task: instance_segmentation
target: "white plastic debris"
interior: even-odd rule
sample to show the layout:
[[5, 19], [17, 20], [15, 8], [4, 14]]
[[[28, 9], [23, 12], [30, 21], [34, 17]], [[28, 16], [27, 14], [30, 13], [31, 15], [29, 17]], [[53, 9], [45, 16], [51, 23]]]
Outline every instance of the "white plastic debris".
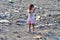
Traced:
[[39, 8], [42, 9], [42, 7]]
[[8, 0], [11, 1], [13, 0]]
[[39, 20], [40, 16], [36, 16], [36, 20]]
[[50, 26], [55, 24], [44, 24]]
[[17, 1], [15, 0], [9, 0], [10, 2], [13, 1]]
[[0, 20], [0, 22], [10, 22], [7, 20]]
[[38, 8], [35, 4], [34, 7], [34, 8]]
[[13, 11], [18, 13], [19, 11], [20, 10], [15, 10]]
[[23, 8], [18, 8], [21, 10]]
[[36, 28], [40, 26], [46, 26], [44, 24], [40, 24], [35, 26]]

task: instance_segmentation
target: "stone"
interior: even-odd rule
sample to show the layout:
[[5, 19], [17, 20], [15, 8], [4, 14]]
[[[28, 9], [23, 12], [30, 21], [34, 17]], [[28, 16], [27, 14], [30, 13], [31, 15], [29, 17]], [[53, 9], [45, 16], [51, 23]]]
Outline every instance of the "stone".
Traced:
[[35, 38], [33, 39], [40, 40], [41, 37], [42, 39], [42, 36], [38, 36], [38, 35], [32, 38]]
[[16, 1], [14, 0], [9, 0], [9, 3], [14, 3]]
[[50, 15], [46, 15], [50, 17], [53, 15], [49, 14]]
[[17, 23], [15, 24], [22, 25], [26, 24], [26, 20], [19, 20], [15, 22]]
[[19, 34], [17, 37], [20, 38], [21, 38]]
[[7, 2], [7, 0], [2, 0], [2, 2]]
[[12, 14], [13, 13], [7, 12], [5, 12], [5, 16], [9, 18], [11, 18]]
[[4, 40], [5, 39], [1, 37], [0, 40]]
[[37, 32], [37, 35], [41, 35], [43, 34], [39, 32], [38, 34]]
[[0, 34], [4, 33], [3, 32], [2, 28], [1, 30], [0, 28]]
[[16, 34], [19, 33], [17, 32], [19, 31], [16, 31], [12, 33]]
[[3, 19], [4, 18], [4, 14], [2, 13], [0, 13], [0, 18]]
[[38, 27], [37, 28], [37, 29], [41, 29], [42, 30], [46, 29], [45, 26], [40, 26]]
[[53, 27], [53, 29], [57, 29], [57, 27]]
[[0, 38], [0, 40], [7, 40], [7, 37], [2, 35]]
[[54, 32], [49, 32], [49, 33], [50, 38], [54, 38], [52, 37], [56, 36]]
[[59, 2], [60, 0], [56, 0]]

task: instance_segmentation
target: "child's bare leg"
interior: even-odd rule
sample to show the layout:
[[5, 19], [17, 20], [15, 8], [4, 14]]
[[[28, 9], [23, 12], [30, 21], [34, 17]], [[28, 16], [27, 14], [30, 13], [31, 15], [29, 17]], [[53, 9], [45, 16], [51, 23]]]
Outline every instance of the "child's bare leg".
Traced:
[[34, 28], [34, 25], [36, 24], [32, 24], [33, 29], [32, 29], [34, 33], [35, 26]]
[[29, 24], [29, 32], [31, 32], [31, 24]]

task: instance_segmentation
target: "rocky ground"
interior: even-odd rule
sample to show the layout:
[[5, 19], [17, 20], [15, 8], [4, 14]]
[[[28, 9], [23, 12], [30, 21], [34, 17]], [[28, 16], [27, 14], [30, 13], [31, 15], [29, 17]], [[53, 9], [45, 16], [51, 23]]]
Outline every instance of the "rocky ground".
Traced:
[[[38, 40], [53, 40], [57, 40], [57, 39], [60, 35], [60, 4], [59, 0], [15, 0], [14, 3], [9, 3], [9, 1], [7, 0], [0, 0], [0, 13], [3, 13], [5, 16], [5, 12], [8, 12], [12, 14], [12, 18], [3, 18], [10, 21], [8, 22], [10, 23], [7, 23], [3, 22], [5, 23], [0, 23], [0, 40], [37, 40], [39, 39], [37, 39], [36, 39], [38, 35], [38, 38], [41, 36], [42, 37]], [[37, 20], [37, 24], [35, 26], [35, 33], [34, 34], [32, 33], [28, 33], [28, 25], [26, 24], [27, 16], [28, 12], [27, 11], [29, 4], [31, 4], [32, 3], [38, 7], [36, 11], [36, 15], [41, 17], [39, 18], [41, 19]], [[0, 18], [0, 20], [1, 20], [1, 19]]]

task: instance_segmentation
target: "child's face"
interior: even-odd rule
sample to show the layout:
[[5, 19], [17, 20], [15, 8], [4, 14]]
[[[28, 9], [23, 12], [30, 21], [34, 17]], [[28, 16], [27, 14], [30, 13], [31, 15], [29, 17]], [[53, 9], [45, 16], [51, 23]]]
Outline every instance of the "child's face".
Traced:
[[32, 8], [31, 11], [32, 13], [34, 10], [34, 8]]
[[34, 7], [31, 9], [34, 10]]

